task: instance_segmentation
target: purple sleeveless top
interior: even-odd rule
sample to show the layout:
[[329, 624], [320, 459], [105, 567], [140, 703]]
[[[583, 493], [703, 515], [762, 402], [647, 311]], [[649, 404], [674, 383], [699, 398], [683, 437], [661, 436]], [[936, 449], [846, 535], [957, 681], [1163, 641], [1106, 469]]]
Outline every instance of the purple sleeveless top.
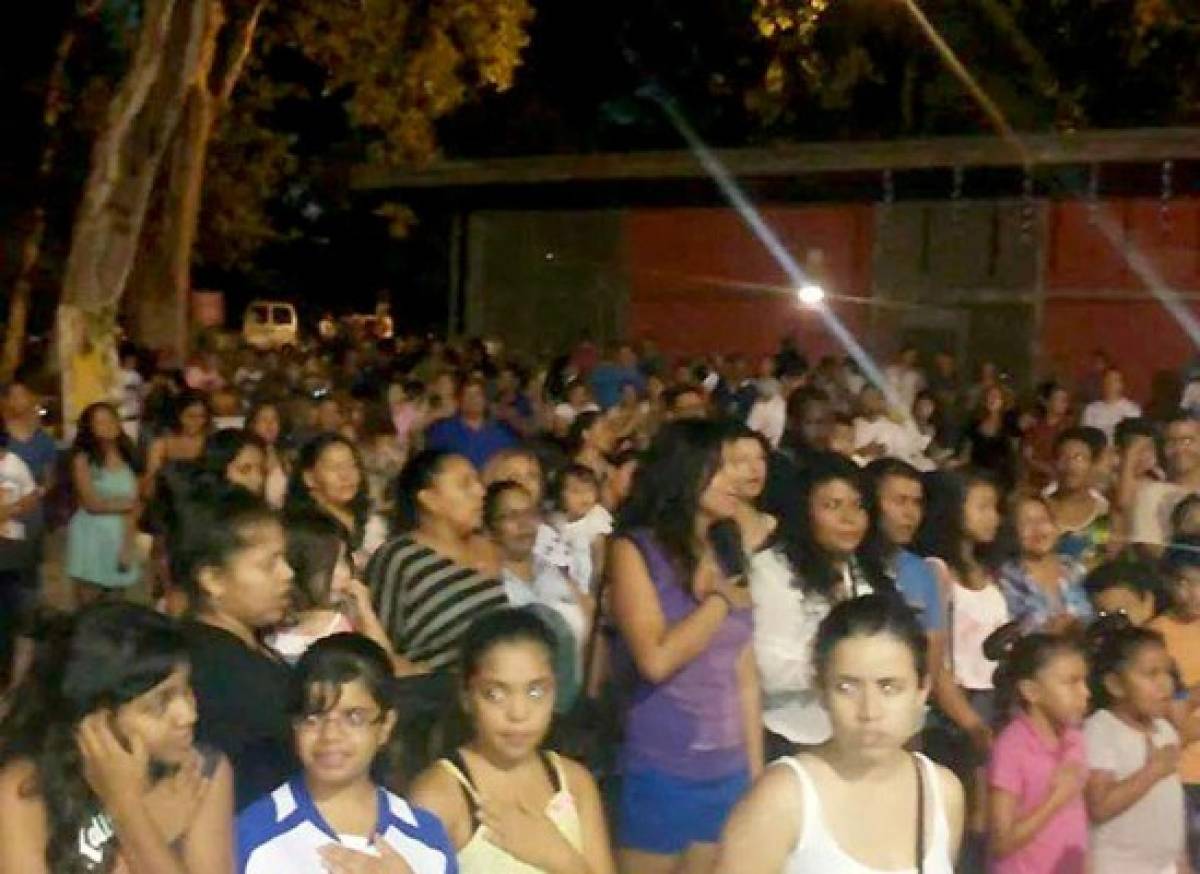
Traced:
[[[661, 684], [650, 683], [635, 672], [627, 713], [622, 760], [627, 770], [652, 769], [687, 779], [706, 780], [730, 776], [748, 768], [746, 743], [736, 669], [737, 660], [752, 638], [752, 610], [731, 612], [704, 652]], [[700, 606], [683, 585], [674, 562], [648, 531], [638, 530], [629, 537], [642, 554], [668, 626], [676, 625]], [[622, 642], [623, 655], [633, 661]]]

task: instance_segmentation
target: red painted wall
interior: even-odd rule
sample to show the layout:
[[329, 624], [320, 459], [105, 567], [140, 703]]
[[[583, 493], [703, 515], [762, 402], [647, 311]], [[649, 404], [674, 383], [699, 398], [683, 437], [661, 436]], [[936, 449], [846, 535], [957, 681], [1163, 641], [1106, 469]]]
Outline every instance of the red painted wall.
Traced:
[[[775, 351], [782, 336], [795, 333], [809, 355], [841, 351], [816, 312], [798, 307], [793, 294], [745, 287], [758, 283], [788, 288], [786, 275], [733, 209], [665, 209], [632, 211], [626, 218], [625, 236], [631, 280], [629, 323], [631, 337], [654, 339], [665, 352], [684, 355], [718, 352], [724, 353], [765, 354]], [[832, 295], [869, 296], [873, 214], [869, 205], [801, 208], [766, 208], [761, 214], [789, 252], [804, 268], [808, 250], [821, 249], [824, 255], [824, 285]], [[834, 302], [831, 309], [860, 337], [868, 315], [865, 306]]]
[[[1143, 403], [1151, 402], [1156, 378], [1178, 371], [1199, 352], [1178, 322], [1148, 290], [1147, 281], [1130, 267], [1131, 260], [1143, 259], [1147, 269], [1169, 290], [1200, 293], [1200, 199], [1172, 200], [1164, 223], [1159, 200], [1104, 201], [1101, 208], [1111, 217], [1120, 250], [1103, 234], [1085, 203], [1061, 202], [1051, 206], [1046, 277], [1047, 293], [1042, 343], [1046, 363], [1060, 377], [1074, 377], [1084, 369], [1093, 349], [1103, 348], [1124, 367], [1132, 396]], [[1124, 293], [1134, 299], [1103, 300], [1104, 294]], [[1186, 308], [1200, 319], [1200, 304], [1186, 303]]]
[[[738, 286], [746, 282], [786, 286], [786, 276], [733, 210], [721, 209], [634, 210], [626, 216], [624, 236], [631, 279], [629, 322], [631, 337], [653, 339], [667, 352], [677, 354], [731, 353], [765, 354], [775, 350], [782, 335], [795, 334], [810, 356], [842, 351], [817, 314], [796, 305], [793, 296]], [[1074, 378], [1084, 369], [1094, 348], [1102, 347], [1124, 365], [1132, 396], [1148, 404], [1156, 378], [1179, 369], [1199, 352], [1178, 323], [1146, 289], [1146, 284], [1094, 223], [1087, 204], [1072, 201], [1051, 204], [1046, 251], [1046, 300], [1042, 334], [1043, 363], [1059, 378]], [[870, 297], [874, 209], [869, 205], [764, 208], [763, 217], [802, 266], [808, 249], [823, 249], [826, 261], [824, 282], [833, 295]], [[1200, 294], [1200, 199], [1173, 199], [1165, 223], [1157, 199], [1103, 201], [1124, 251], [1139, 256], [1168, 288]], [[866, 335], [867, 306], [834, 301], [833, 310], [860, 340]], [[1104, 298], [1115, 293], [1134, 297], [1123, 302]], [[1200, 319], [1200, 303], [1186, 305]]]

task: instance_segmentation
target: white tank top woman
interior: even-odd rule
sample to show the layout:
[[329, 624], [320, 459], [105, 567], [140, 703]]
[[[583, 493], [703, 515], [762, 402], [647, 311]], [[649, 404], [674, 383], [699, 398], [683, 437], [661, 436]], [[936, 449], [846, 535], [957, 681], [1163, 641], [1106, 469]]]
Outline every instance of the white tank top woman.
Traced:
[[921, 754], [913, 754], [918, 763], [925, 809], [924, 824], [924, 864], [920, 868], [894, 869], [887, 870], [872, 868], [856, 860], [841, 848], [825, 823], [821, 801], [814, 783], [798, 760], [791, 756], [780, 759], [773, 767], [788, 767], [794, 772], [803, 810], [803, 822], [799, 839], [780, 874], [954, 874], [950, 841], [950, 831], [938, 774], [934, 765]]

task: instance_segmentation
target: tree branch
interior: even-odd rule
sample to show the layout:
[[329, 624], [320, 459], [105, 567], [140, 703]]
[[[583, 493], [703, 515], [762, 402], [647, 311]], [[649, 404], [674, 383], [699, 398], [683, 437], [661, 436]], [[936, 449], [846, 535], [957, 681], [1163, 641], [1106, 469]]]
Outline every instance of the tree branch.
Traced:
[[214, 66], [214, 75], [210, 79], [212, 86], [209, 92], [221, 103], [228, 102], [249, 58], [252, 50], [254, 37], [261, 14], [266, 4], [266, 0], [257, 0], [249, 6], [248, 10], [233, 20], [226, 29], [226, 42], [220, 67]]

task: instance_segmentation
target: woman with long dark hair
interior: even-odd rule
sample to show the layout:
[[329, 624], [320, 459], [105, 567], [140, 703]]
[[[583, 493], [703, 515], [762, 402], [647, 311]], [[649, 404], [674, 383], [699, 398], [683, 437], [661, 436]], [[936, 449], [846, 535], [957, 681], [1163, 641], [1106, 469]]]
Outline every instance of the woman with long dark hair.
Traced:
[[265, 447], [260, 438], [250, 431], [236, 428], [226, 428], [216, 432], [208, 438], [203, 456], [199, 459], [195, 471], [196, 480], [206, 483], [227, 483], [238, 486], [260, 497], [264, 496], [266, 473], [266, 454]]
[[827, 453], [812, 456], [802, 475], [794, 499], [798, 509], [782, 532], [783, 555], [792, 574], [751, 573], [750, 579], [755, 611], [754, 646], [763, 688], [763, 719], [767, 734], [768, 752], [772, 757], [789, 753], [796, 745], [813, 746], [829, 739], [830, 726], [827, 713], [821, 704], [811, 669], [811, 645], [821, 621], [839, 601], [874, 591], [879, 581], [868, 581], [855, 556], [867, 527], [858, 467], [840, 455]]
[[414, 665], [420, 664], [434, 671], [448, 670], [457, 663], [459, 643], [471, 621], [481, 614], [504, 607], [507, 601], [497, 568], [482, 566], [475, 536], [482, 523], [484, 489], [472, 464], [461, 455], [439, 450], [425, 450], [410, 458], [397, 480], [394, 503], [394, 536], [373, 555], [365, 573], [378, 615], [387, 631], [397, 656]]
[[164, 484], [160, 479], [166, 479], [165, 487], [169, 488], [178, 471], [188, 469], [202, 456], [206, 440], [211, 424], [211, 410], [206, 396], [198, 391], [187, 390], [174, 399], [169, 431], [151, 444], [147, 458], [147, 463], [142, 485], [143, 495], [148, 499], [155, 497]]
[[324, 433], [313, 438], [300, 449], [291, 477], [284, 510], [286, 516], [314, 511], [327, 515], [337, 523], [351, 551], [358, 554], [363, 547], [371, 508], [368, 484], [360, 454], [355, 446], [337, 433]]
[[256, 436], [262, 441], [266, 457], [266, 472], [265, 495], [268, 502], [275, 509], [282, 509], [287, 492], [289, 467], [282, 449], [281, 438], [284, 430], [281, 409], [274, 403], [261, 403], [252, 408], [246, 418], [245, 429]]
[[1013, 419], [1009, 395], [1001, 385], [991, 385], [982, 391], [976, 415], [964, 434], [957, 461], [960, 466], [966, 466], [988, 472], [1005, 492], [1016, 484], [1017, 462], [1017, 445], [1020, 436]]
[[723, 425], [700, 420], [669, 424], [657, 435], [636, 474], [632, 493], [620, 516], [620, 534], [612, 545], [610, 567], [612, 609], [625, 656], [635, 670], [622, 752], [624, 771], [618, 829], [619, 863], [622, 872], [707, 872], [711, 866], [720, 832], [731, 808], [761, 768], [763, 756], [758, 674], [751, 645], [751, 605], [748, 587], [730, 579], [722, 569], [709, 536], [714, 522], [731, 521], [738, 508], [737, 482], [725, 455], [729, 430]]
[[107, 874], [120, 870], [161, 874], [230, 874], [233, 868], [231, 767], [216, 751], [193, 743], [197, 714], [191, 690], [189, 659], [184, 639], [175, 621], [140, 606], [109, 603], [94, 605], [52, 629], [37, 662], [14, 699], [18, 704], [0, 722], [0, 873], [9, 874]]
[[140, 466], [131, 442], [122, 429], [116, 409], [106, 402], [87, 407], [81, 415], [73, 450], [71, 476], [78, 507], [68, 525], [66, 573], [75, 583], [77, 601], [89, 603], [107, 592], [122, 591], [140, 580], [141, 570], [135, 548], [141, 505], [138, 495], [137, 472]]
[[965, 782], [973, 782], [972, 831], [976, 832], [974, 846], [981, 846], [986, 806], [986, 787], [980, 769], [987, 760], [995, 732], [994, 675], [997, 663], [984, 651], [985, 640], [1009, 621], [1009, 610], [988, 553], [1000, 527], [999, 492], [993, 478], [980, 471], [942, 472], [928, 478], [926, 513], [916, 538], [917, 552], [925, 556], [935, 570], [947, 616], [948, 668], [935, 679], [934, 696], [944, 719], [935, 738], [947, 742], [941, 754]]

